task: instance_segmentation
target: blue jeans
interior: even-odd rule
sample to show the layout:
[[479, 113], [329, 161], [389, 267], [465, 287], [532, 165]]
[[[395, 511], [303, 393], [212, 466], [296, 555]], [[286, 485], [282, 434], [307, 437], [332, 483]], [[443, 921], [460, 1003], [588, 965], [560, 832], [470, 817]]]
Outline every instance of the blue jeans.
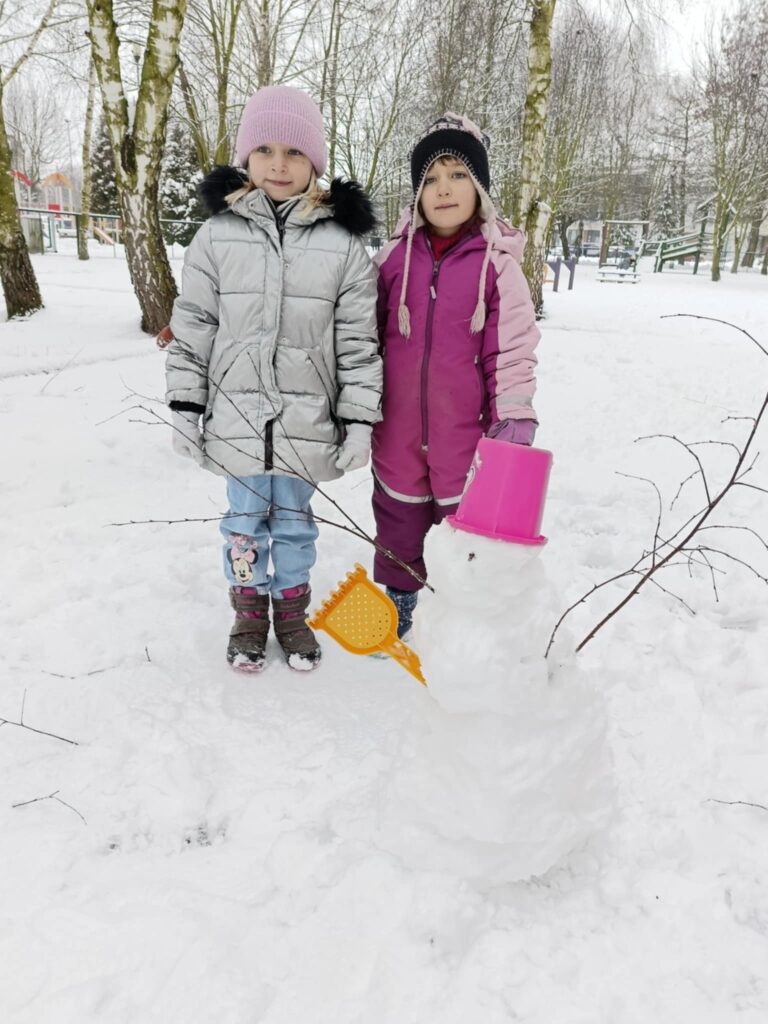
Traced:
[[[225, 575], [230, 585], [252, 587], [260, 594], [277, 593], [309, 582], [309, 571], [315, 563], [318, 530], [313, 518], [310, 501], [315, 489], [313, 485], [289, 476], [258, 475], [250, 477], [227, 477], [227, 493], [230, 515], [222, 520], [220, 528], [225, 540], [223, 552]], [[269, 573], [270, 556], [274, 573]]]

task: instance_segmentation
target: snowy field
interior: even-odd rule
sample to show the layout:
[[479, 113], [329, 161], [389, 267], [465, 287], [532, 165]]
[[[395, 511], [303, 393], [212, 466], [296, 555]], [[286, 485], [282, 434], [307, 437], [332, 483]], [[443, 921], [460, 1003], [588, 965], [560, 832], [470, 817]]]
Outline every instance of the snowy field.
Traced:
[[[596, 762], [570, 780], [570, 790], [542, 793], [543, 808], [576, 801], [590, 785], [614, 789], [614, 810], [576, 847], [532, 880], [503, 881], [505, 853], [537, 826], [536, 773], [551, 735], [529, 728], [523, 752], [475, 806], [475, 786], [457, 784], [451, 799], [428, 803], [433, 782], [455, 769], [449, 735], [466, 747], [467, 736], [456, 699], [441, 696], [441, 679], [425, 690], [392, 661], [357, 659], [324, 640], [324, 664], [314, 675], [291, 674], [273, 646], [262, 677], [238, 678], [223, 661], [230, 618], [215, 522], [116, 526], [129, 521], [216, 518], [223, 511], [223, 482], [173, 455], [168, 430], [138, 406], [163, 413], [163, 357], [137, 328], [137, 310], [124, 261], [94, 258], [88, 266], [70, 254], [35, 258], [47, 309], [26, 322], [0, 324], [2, 688], [0, 689], [0, 1020], [3, 1024], [764, 1024], [768, 1018], [768, 599], [765, 585], [745, 568], [721, 561], [716, 594], [702, 567], [671, 569], [663, 583], [677, 598], [649, 586], [575, 658], [565, 639], [557, 648], [574, 722], [605, 715], [609, 753], [596, 779]], [[663, 314], [696, 313], [734, 321], [768, 343], [768, 281], [757, 274], [725, 275], [719, 286], [685, 271], [653, 276], [645, 266], [639, 285], [596, 283], [594, 267], [579, 267], [573, 292], [549, 293], [540, 351], [538, 444], [556, 457], [543, 531], [551, 538], [537, 562], [553, 625], [563, 609], [600, 581], [629, 567], [653, 539], [657, 505], [652, 487], [619, 473], [654, 478], [669, 504], [692, 467], [683, 449], [660, 439], [635, 443], [636, 437], [665, 432], [689, 440], [741, 441], [766, 390], [768, 361], [743, 335], [702, 320], [660, 319]], [[470, 696], [493, 660], [462, 559], [435, 568], [442, 587], [456, 601], [466, 591], [465, 694]], [[351, 535], [323, 527], [312, 588], [319, 601], [356, 562], [371, 563], [371, 551]], [[728, 497], [716, 522], [759, 528], [766, 521], [766, 495], [744, 489]], [[330, 486], [330, 494], [369, 528], [370, 477], [366, 469]], [[479, 872], [461, 832], [498, 825], [501, 871]], [[579, 641], [627, 589], [603, 589], [569, 618], [570, 635]], [[538, 597], [495, 577], [497, 608], [506, 608], [515, 636]], [[709, 539], [767, 574], [768, 557], [747, 531], [722, 531]], [[702, 504], [701, 484], [689, 481], [667, 523], [678, 525]], [[727, 445], [700, 449], [713, 480], [722, 479], [734, 458]], [[398, 815], [407, 772], [416, 781], [408, 817]], [[518, 827], [513, 813], [525, 793], [528, 819]], [[752, 478], [768, 487], [765, 455]], [[433, 554], [448, 551], [449, 538], [435, 534]], [[527, 651], [529, 663], [541, 666], [543, 650]], [[509, 672], [509, 695], [523, 682]]]

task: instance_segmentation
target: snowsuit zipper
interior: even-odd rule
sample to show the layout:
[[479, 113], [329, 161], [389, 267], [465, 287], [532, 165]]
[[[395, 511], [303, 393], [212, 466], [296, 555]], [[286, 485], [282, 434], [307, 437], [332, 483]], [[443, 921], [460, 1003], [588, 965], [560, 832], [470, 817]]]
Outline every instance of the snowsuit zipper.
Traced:
[[439, 275], [441, 260], [433, 261], [433, 269], [430, 287], [430, 293], [424, 351], [421, 370], [421, 397], [422, 419], [422, 434], [421, 447], [424, 452], [428, 451], [428, 367], [432, 342], [432, 330], [437, 283]]
[[[421, 447], [422, 451], [428, 452], [428, 367], [432, 344], [432, 331], [438, 279], [441, 266], [446, 257], [457, 251], [468, 236], [464, 235], [446, 250], [438, 260], [433, 260], [433, 269], [430, 287], [430, 295], [427, 319], [424, 354], [422, 359], [421, 374], [421, 390], [422, 432]], [[432, 247], [427, 237], [425, 239], [428, 249], [432, 254]]]
[[477, 375], [479, 387], [480, 406], [478, 419], [482, 422], [483, 416], [483, 411], [485, 404], [485, 382], [483, 370], [480, 364], [480, 355], [476, 354], [474, 358], [474, 363]]

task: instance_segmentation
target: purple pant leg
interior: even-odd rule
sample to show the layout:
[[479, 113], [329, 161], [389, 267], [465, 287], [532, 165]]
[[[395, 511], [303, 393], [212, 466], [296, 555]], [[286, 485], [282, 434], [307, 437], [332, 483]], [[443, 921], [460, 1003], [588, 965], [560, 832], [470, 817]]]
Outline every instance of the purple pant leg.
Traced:
[[[431, 526], [441, 522], [444, 517], [455, 512], [457, 506], [442, 506], [433, 501], [415, 503], [403, 502], [393, 498], [384, 492], [375, 480], [372, 501], [377, 530], [377, 541], [426, 580], [426, 569], [423, 557], [424, 540]], [[374, 580], [394, 589], [412, 592], [420, 590], [423, 585], [396, 562], [377, 550], [374, 557]]]
[[432, 525], [439, 525], [447, 516], [455, 514], [458, 508], [458, 502], [450, 505], [442, 505], [435, 502], [433, 509], [433, 516]]

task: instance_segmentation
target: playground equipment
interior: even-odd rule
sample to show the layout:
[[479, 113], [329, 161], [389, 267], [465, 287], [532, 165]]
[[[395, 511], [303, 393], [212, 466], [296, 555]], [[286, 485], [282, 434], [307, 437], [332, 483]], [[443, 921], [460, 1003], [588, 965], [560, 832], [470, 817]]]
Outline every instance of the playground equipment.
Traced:
[[40, 184], [45, 208], [63, 213], [71, 213], [73, 209], [73, 188], [70, 179], [61, 172], [53, 172], [43, 179]]
[[23, 231], [31, 252], [40, 253], [49, 252], [57, 252], [56, 213], [52, 211], [18, 206]]
[[628, 267], [624, 267], [608, 264], [606, 264], [598, 268], [597, 278], [598, 282], [637, 283], [640, 281], [640, 275], [633, 264]]
[[[58, 252], [57, 240], [59, 236], [72, 233], [72, 225], [79, 245], [81, 235], [84, 231], [87, 237], [94, 238], [101, 244], [111, 246], [113, 254], [116, 258], [123, 254], [122, 233], [122, 217], [118, 214], [91, 213], [87, 215], [76, 211], [63, 211], [18, 205], [25, 237], [32, 253]], [[191, 220], [175, 220], [160, 218], [161, 225], [184, 225], [197, 229], [203, 221]]]
[[398, 661], [408, 672], [426, 686], [418, 656], [397, 637], [398, 613], [391, 599], [369, 579], [363, 566], [356, 562], [355, 567], [322, 604], [320, 609], [306, 620], [312, 629], [322, 629], [351, 654], [368, 655], [381, 652]]
[[[559, 256], [555, 259], [550, 259], [546, 260], [544, 268], [545, 275], [544, 282], [545, 285], [552, 284], [552, 291], [556, 292], [560, 283], [560, 271], [563, 266], [568, 267], [568, 292], [573, 288], [573, 280], [577, 263], [574, 259], [563, 259]], [[552, 279], [547, 273], [547, 266], [553, 273]]]
[[611, 228], [615, 226], [640, 226], [642, 232], [651, 223], [647, 220], [605, 220], [602, 225], [601, 238], [601, 244], [599, 260], [599, 268], [605, 264], [612, 265], [608, 257], [609, 251], [609, 247], [624, 248], [616, 242], [611, 242]]
[[[633, 255], [625, 250], [621, 252], [623, 247], [615, 243], [610, 247], [612, 228], [617, 225], [639, 227], [644, 231], [650, 222], [646, 220], [605, 220], [602, 227], [601, 245], [597, 277], [598, 282], [633, 283], [640, 282], [640, 275], [637, 269], [637, 255]], [[616, 252], [614, 259], [608, 258], [612, 247]]]
[[17, 170], [11, 170], [11, 174], [13, 179], [16, 192], [16, 200], [18, 206], [32, 206], [32, 183], [28, 177], [22, 172]]

